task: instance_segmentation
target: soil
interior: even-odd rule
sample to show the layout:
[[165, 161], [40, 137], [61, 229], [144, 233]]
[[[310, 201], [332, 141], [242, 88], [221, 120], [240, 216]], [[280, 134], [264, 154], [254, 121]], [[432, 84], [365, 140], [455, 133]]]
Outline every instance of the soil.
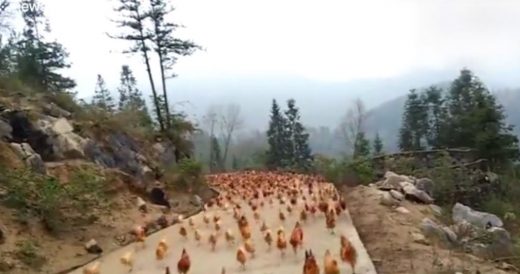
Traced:
[[411, 212], [407, 214], [401, 213], [392, 208], [384, 206], [379, 203], [380, 191], [372, 187], [362, 186], [343, 189], [343, 191], [351, 216], [361, 238], [379, 274], [416, 273], [498, 273], [518, 273], [512, 270], [501, 270], [507, 265], [497, 263], [493, 263], [471, 255], [442, 248], [439, 244], [432, 243], [422, 244], [416, 243], [412, 237], [412, 233], [420, 233], [420, 222], [426, 217], [435, 220], [436, 218], [428, 205], [417, 204], [405, 200], [400, 204]]
[[[85, 249], [84, 244], [91, 239], [95, 239], [103, 250], [103, 255], [130, 243], [132, 239], [129, 233], [137, 224], [152, 223], [164, 214], [170, 222], [179, 214], [192, 214], [201, 209], [192, 203], [192, 194], [173, 192], [168, 193], [173, 206], [171, 211], [166, 212], [164, 207], [147, 204], [148, 213], [144, 214], [137, 209], [137, 195], [129, 190], [126, 184], [116, 176], [112, 176], [113, 181], [109, 182], [111, 195], [110, 199], [111, 205], [109, 209], [101, 211], [95, 207], [84, 213], [94, 215], [98, 219], [91, 224], [71, 227], [67, 227], [55, 235], [50, 235], [39, 221], [31, 219], [27, 220], [27, 224], [20, 224], [19, 215], [16, 210], [0, 206], [0, 228], [4, 232], [5, 242], [0, 245], [0, 273], [59, 273], [75, 266], [83, 265], [99, 256], [95, 254], [89, 254]], [[45, 260], [42, 266], [30, 267], [19, 258], [20, 253], [23, 249], [19, 245], [24, 242], [30, 242], [37, 248], [35, 254]], [[66, 182], [71, 167], [78, 163], [69, 162], [65, 165], [48, 165], [49, 172], [59, 178], [61, 182]], [[42, 260], [39, 258], [28, 258], [27, 260], [36, 264]]]

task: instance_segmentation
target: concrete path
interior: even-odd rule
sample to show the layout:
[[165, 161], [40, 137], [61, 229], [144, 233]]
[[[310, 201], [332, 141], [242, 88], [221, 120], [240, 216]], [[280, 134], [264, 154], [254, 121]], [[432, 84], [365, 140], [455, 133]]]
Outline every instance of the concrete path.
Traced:
[[[202, 232], [202, 243], [198, 244], [194, 239], [194, 229], [190, 227], [187, 219], [182, 223], [188, 229], [188, 239], [182, 238], [179, 233], [180, 224], [175, 225], [149, 236], [146, 240], [146, 248], [141, 249], [139, 243], [134, 243], [104, 256], [100, 260], [100, 274], [116, 274], [129, 273], [129, 268], [120, 263], [120, 257], [128, 251], [134, 252], [134, 266], [131, 273], [138, 274], [160, 274], [165, 273], [165, 267], [169, 266], [172, 273], [177, 273], [177, 263], [184, 247], [189, 254], [191, 259], [190, 274], [220, 274], [224, 266], [227, 274], [239, 273], [244, 274], [298, 274], [303, 272], [304, 254], [304, 249], [312, 249], [320, 268], [320, 273], [324, 274], [323, 265], [323, 258], [326, 249], [330, 249], [334, 258], [338, 261], [342, 273], [349, 274], [353, 272], [350, 267], [339, 259], [339, 234], [345, 234], [355, 247], [358, 254], [358, 262], [355, 269], [356, 274], [376, 274], [375, 269], [351, 221], [348, 211], [343, 212], [337, 220], [336, 229], [336, 234], [331, 234], [326, 228], [324, 215], [318, 212], [315, 217], [309, 216], [307, 222], [302, 224], [304, 235], [303, 249], [294, 254], [289, 243], [284, 259], [276, 247], [276, 229], [283, 224], [288, 238], [298, 218], [303, 204], [299, 202], [296, 210], [283, 222], [278, 219], [279, 205], [276, 199], [273, 205], [266, 204], [259, 211], [261, 216], [273, 232], [273, 248], [269, 252], [260, 229], [261, 223], [254, 222], [252, 210], [244, 203], [242, 208], [248, 219], [252, 230], [252, 237], [256, 250], [256, 255], [253, 259], [249, 255], [245, 271], [241, 269], [236, 259], [237, 245], [242, 243], [236, 220], [232, 218], [232, 210], [225, 211], [215, 206], [206, 213], [211, 217], [215, 214], [221, 216], [222, 228], [217, 244], [216, 251], [212, 252], [208, 242], [209, 234], [214, 231], [213, 221], [209, 226], [204, 224], [202, 213], [192, 217], [196, 227]], [[156, 246], [161, 239], [166, 239], [170, 249], [164, 260], [157, 261], [155, 255]], [[223, 235], [227, 229], [232, 229], [238, 243], [233, 246], [227, 244]], [[81, 268], [69, 273], [83, 273], [83, 268]]]

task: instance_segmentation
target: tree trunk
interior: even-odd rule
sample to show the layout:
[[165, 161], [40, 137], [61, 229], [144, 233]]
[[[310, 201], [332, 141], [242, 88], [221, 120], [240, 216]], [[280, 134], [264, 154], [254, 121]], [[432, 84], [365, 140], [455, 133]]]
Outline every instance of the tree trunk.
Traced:
[[[151, 68], [148, 55], [146, 48], [145, 40], [144, 39], [140, 41], [141, 43], [141, 50], [145, 59], [145, 62], [149, 80], [150, 82], [151, 87], [155, 105], [157, 118], [160, 126], [161, 131], [164, 132], [165, 129], [164, 124], [161, 113], [159, 103], [155, 86], [151, 70]], [[144, 37], [143, 31], [141, 29], [141, 37]]]
[[163, 92], [164, 101], [164, 105], [166, 113], [166, 128], [169, 129], [171, 125], [170, 121], [171, 117], [170, 116], [169, 105], [168, 101], [166, 84], [165, 73], [164, 69], [163, 56], [161, 52], [161, 48], [157, 51], [158, 55], [160, 64], [161, 76]]

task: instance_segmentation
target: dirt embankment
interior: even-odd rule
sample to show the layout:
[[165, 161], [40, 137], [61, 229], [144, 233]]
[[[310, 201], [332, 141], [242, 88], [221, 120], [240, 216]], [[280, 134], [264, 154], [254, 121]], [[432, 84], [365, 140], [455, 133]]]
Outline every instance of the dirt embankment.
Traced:
[[380, 204], [380, 195], [378, 190], [370, 187], [360, 186], [343, 190], [351, 216], [361, 238], [379, 273], [384, 274], [411, 273], [489, 273], [517, 273], [500, 269], [502, 265], [487, 261], [471, 255], [445, 249], [427, 239], [419, 240], [413, 236], [420, 235], [420, 223], [424, 217], [435, 219], [433, 212], [429, 206], [417, 204], [407, 201], [402, 202], [401, 206], [408, 209], [409, 213], [402, 213]]

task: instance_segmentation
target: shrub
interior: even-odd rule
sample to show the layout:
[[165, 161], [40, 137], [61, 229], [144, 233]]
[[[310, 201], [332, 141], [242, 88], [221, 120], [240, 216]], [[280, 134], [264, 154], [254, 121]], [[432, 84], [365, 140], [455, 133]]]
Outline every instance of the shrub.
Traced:
[[24, 241], [20, 241], [16, 243], [17, 249], [15, 253], [15, 257], [22, 262], [28, 266], [36, 270], [41, 268], [45, 264], [47, 260], [44, 256], [40, 255], [39, 244], [31, 240], [26, 240]]

